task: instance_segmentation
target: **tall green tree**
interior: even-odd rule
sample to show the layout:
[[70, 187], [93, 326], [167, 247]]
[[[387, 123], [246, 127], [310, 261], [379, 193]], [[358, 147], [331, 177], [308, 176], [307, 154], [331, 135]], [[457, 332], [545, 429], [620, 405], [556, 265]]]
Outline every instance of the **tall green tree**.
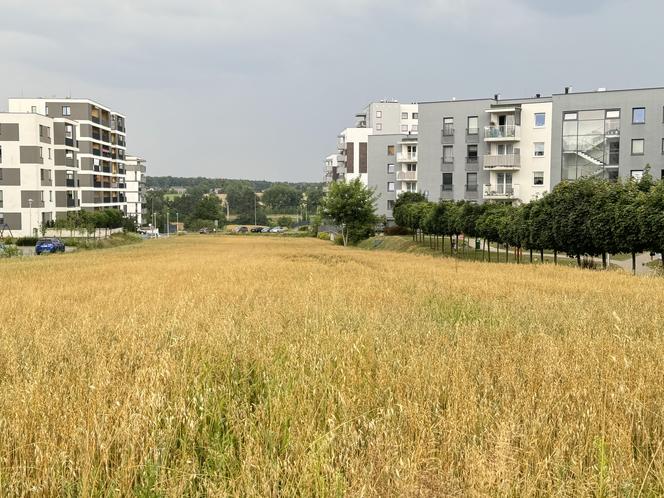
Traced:
[[300, 192], [291, 186], [283, 184], [275, 184], [264, 191], [261, 199], [262, 203], [274, 212], [285, 213], [290, 213], [295, 211], [299, 205], [301, 196]]
[[375, 203], [376, 197], [374, 191], [364, 186], [359, 179], [348, 182], [336, 182], [332, 184], [322, 204], [324, 216], [333, 220], [342, 230], [342, 237], [344, 245], [353, 244], [373, 235], [375, 226], [378, 220], [375, 211]]

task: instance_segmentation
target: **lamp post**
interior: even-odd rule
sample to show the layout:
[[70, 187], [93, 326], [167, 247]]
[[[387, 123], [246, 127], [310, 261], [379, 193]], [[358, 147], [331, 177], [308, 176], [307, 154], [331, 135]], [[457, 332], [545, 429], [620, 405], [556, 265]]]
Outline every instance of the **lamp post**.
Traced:
[[179, 212], [176, 211], [176, 235], [179, 231]]
[[257, 225], [257, 196], [254, 192], [254, 225]]
[[29, 209], [29, 236], [32, 236], [32, 207], [33, 199], [31, 198], [28, 199]]
[[166, 227], [167, 237], [170, 237], [170, 220], [169, 222], [170, 211], [167, 211], [166, 216]]

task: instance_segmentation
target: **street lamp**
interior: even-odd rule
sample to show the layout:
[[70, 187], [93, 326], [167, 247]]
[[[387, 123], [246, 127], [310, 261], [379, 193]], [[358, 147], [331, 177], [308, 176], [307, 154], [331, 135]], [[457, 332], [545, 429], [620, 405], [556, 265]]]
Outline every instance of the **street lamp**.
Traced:
[[179, 212], [176, 211], [176, 235], [178, 234], [179, 230]]
[[29, 209], [29, 236], [32, 236], [32, 207], [33, 199], [31, 198], [28, 199]]
[[254, 194], [254, 225], [257, 225], [257, 196], [258, 195]]

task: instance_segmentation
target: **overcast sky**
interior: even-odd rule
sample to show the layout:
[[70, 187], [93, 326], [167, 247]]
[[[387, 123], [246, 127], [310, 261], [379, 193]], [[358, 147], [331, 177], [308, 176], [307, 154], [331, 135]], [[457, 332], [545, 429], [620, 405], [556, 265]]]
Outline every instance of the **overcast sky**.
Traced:
[[393, 97], [405, 102], [458, 98], [476, 98], [501, 93], [505, 98], [557, 93], [570, 84], [577, 90], [664, 85], [664, 67], [661, 63], [662, 0], [280, 0], [0, 0], [0, 110], [4, 110], [9, 96], [65, 96], [93, 98], [127, 115], [128, 152], [146, 157], [150, 175], [200, 176], [297, 181], [321, 181], [324, 157], [334, 151], [337, 132], [353, 123], [354, 114], [370, 101]]

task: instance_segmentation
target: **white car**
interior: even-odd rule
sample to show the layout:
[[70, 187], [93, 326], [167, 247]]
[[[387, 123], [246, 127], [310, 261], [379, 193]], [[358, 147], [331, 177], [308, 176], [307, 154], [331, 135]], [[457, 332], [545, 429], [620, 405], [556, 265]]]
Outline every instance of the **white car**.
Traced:
[[281, 233], [287, 231], [287, 228], [277, 226], [271, 229], [270, 230], [271, 233]]

